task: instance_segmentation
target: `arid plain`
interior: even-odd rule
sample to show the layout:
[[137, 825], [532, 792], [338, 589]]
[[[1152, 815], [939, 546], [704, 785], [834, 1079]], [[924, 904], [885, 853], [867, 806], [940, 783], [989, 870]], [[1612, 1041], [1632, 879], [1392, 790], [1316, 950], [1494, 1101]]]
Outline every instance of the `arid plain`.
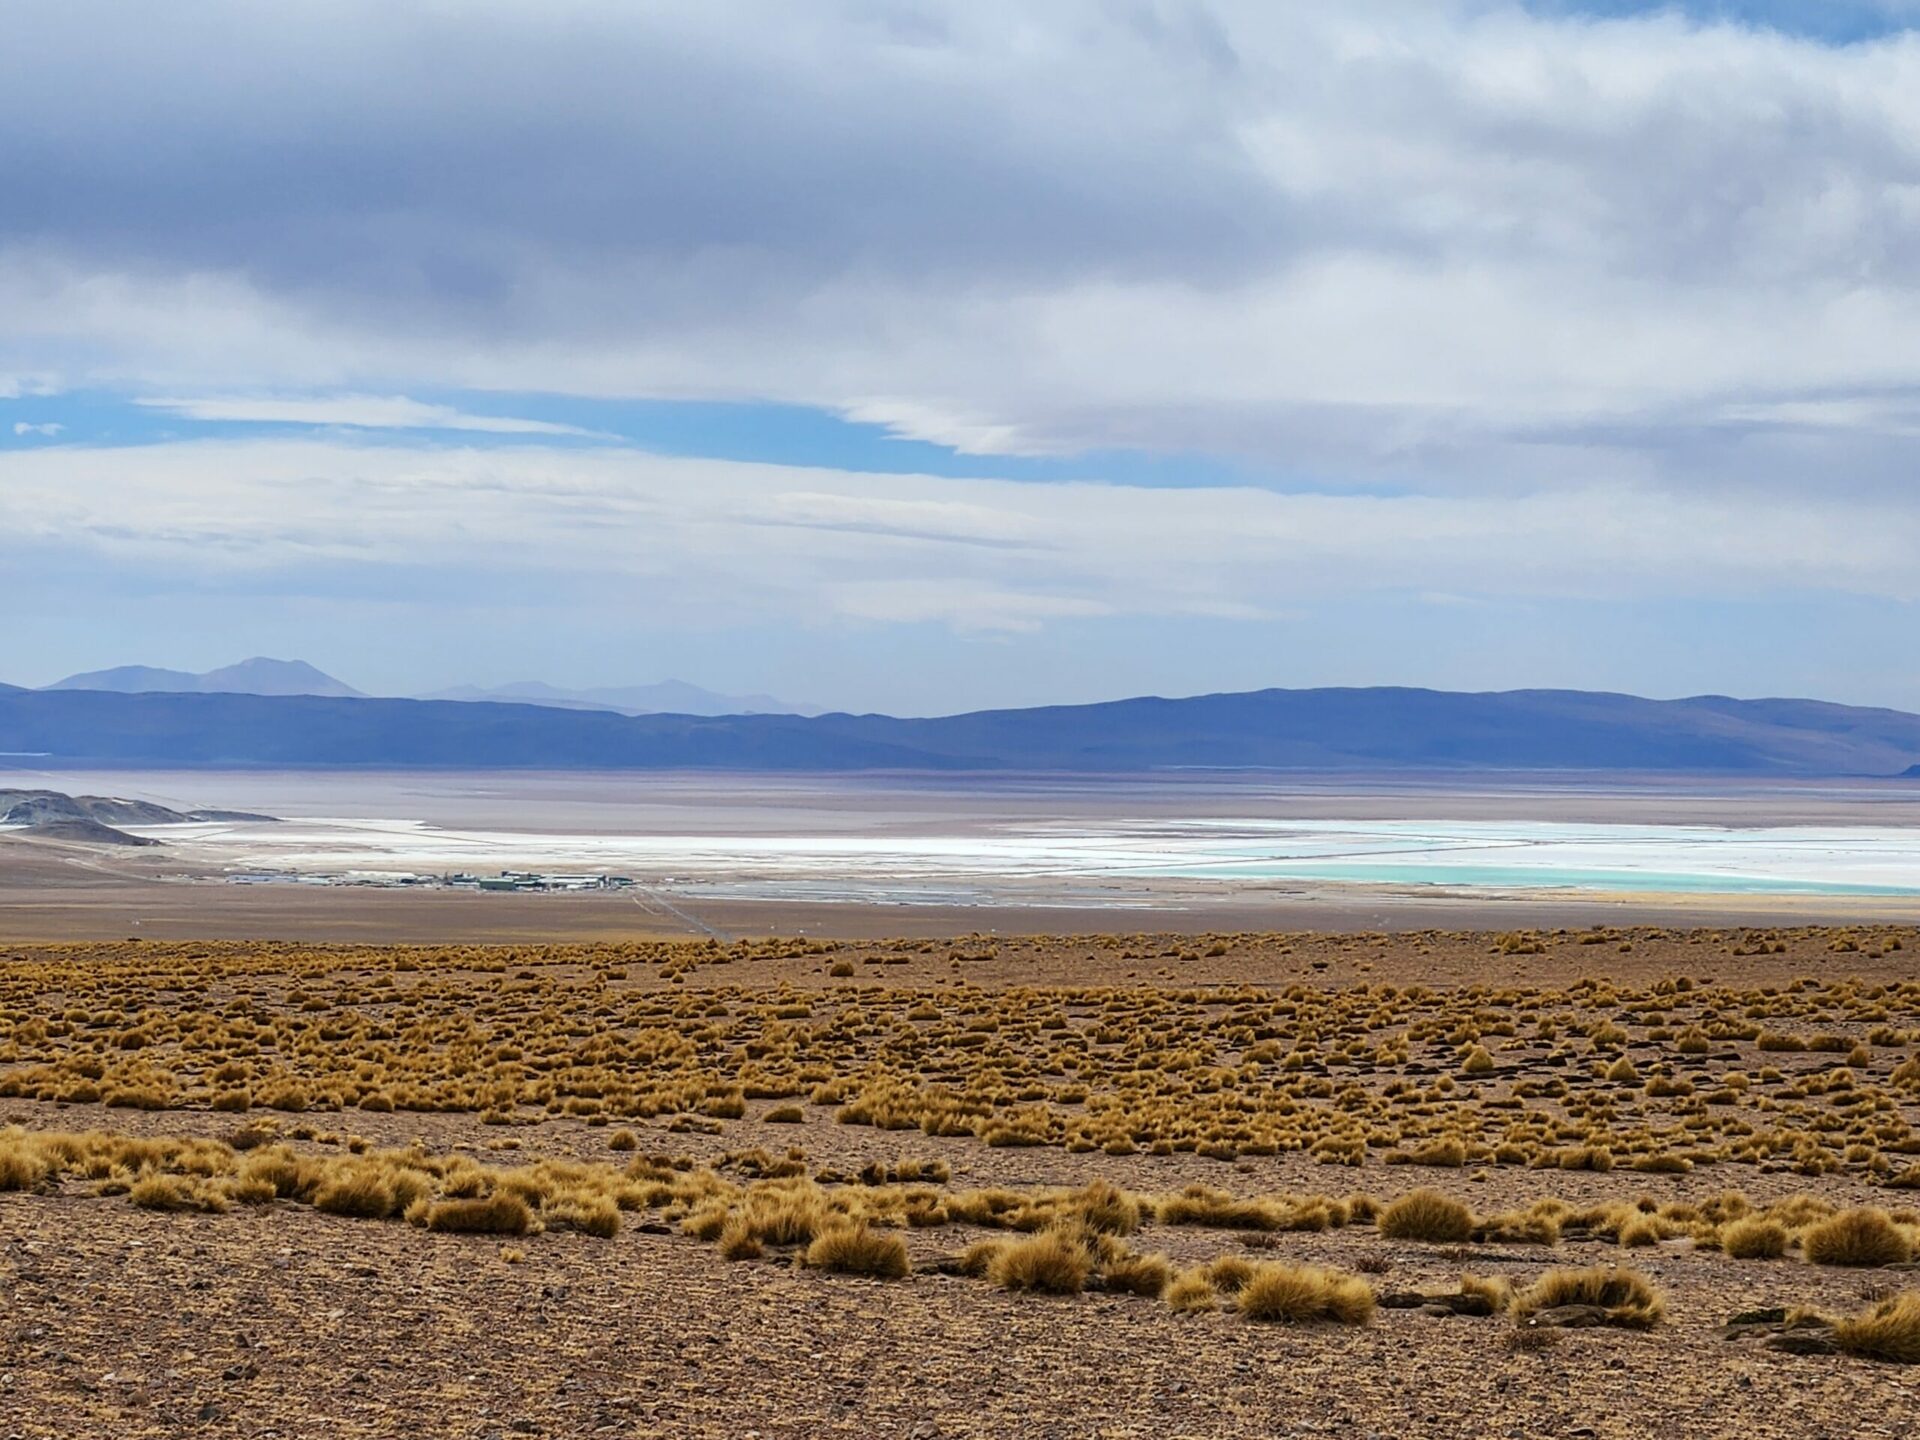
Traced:
[[1920, 1416], [1920, 933], [1890, 900], [1549, 897], [1164, 896], [1133, 908], [730, 902], [678, 916], [627, 898], [241, 886], [18, 839], [0, 843], [0, 1150], [8, 1360], [0, 1385], [0, 1433], [66, 1435], [638, 1436], [1908, 1435]]
[[10, 947], [4, 960], [7, 1265], [11, 1364], [4, 1404], [14, 1433], [443, 1434], [1621, 1434], [1897, 1435], [1915, 1416], [1911, 1284], [1920, 1160], [1914, 930], [1875, 925], [1854, 930], [1102, 937], [1021, 941], [672, 943], [494, 949], [142, 943]]

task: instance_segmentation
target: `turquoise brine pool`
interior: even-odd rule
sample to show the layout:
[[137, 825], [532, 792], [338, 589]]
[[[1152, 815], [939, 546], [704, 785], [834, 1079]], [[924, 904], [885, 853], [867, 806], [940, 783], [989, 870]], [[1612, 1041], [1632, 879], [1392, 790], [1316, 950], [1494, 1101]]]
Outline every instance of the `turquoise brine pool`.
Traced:
[[1346, 864], [1278, 860], [1261, 863], [1226, 862], [1216, 865], [1183, 866], [1154, 871], [1170, 878], [1207, 878], [1225, 880], [1314, 880], [1339, 883], [1490, 889], [1569, 889], [1624, 893], [1677, 894], [1802, 895], [1920, 897], [1920, 886], [1796, 879], [1770, 876], [1685, 873], [1630, 869], [1606, 870], [1478, 865]]

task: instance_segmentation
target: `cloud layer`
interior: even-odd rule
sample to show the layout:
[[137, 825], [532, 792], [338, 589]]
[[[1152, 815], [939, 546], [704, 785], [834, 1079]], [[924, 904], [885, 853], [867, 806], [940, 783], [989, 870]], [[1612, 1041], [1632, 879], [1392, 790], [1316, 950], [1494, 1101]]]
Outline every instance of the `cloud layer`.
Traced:
[[1697, 437], [1789, 433], [1795, 447], [1832, 440], [1804, 407], [1863, 400], [1908, 412], [1920, 380], [1920, 39], [1847, 46], [1660, 15], [1613, 21], [1482, 4], [1275, 6], [1244, 0], [1046, 6], [883, 0], [638, 7], [595, 0], [453, 9], [344, 0], [266, 9], [232, 0], [157, 9], [101, 0], [28, 4], [0, 61], [0, 312], [9, 316], [0, 368], [192, 386], [482, 386], [635, 395], [766, 398], [835, 409], [968, 449], [1046, 451], [1135, 446], [1227, 451], [1339, 474], [1383, 470], [1431, 486], [1539, 469], [1542, 443], [1697, 479]]
[[1563, 487], [1522, 497], [1281, 494], [1255, 488], [1161, 490], [863, 474], [598, 451], [423, 449], [264, 439], [109, 449], [58, 448], [0, 457], [0, 523], [16, 555], [74, 549], [116, 576], [185, 574], [237, 591], [280, 588], [289, 573], [351, 574], [358, 595], [406, 593], [422, 574], [507, 577], [571, 605], [587, 598], [703, 626], [788, 620], [938, 622], [962, 631], [1023, 631], [1062, 617], [1271, 619], [1330, 593], [1598, 599], [1760, 596], [1788, 588], [1836, 589], [1908, 603], [1920, 597], [1920, 516], [1900, 503], [1783, 498], [1730, 511], [1707, 499], [1620, 488]]
[[[157, 643], [208, 625], [208, 597], [250, 596], [247, 615], [378, 651], [518, 605], [582, 629], [619, 617], [664, 643], [733, 626], [707, 684], [836, 698], [803, 659], [838, 654], [839, 680], [883, 702], [896, 678], [936, 706], [1051, 698], [1068, 662], [1089, 677], [1076, 692], [1327, 678], [1532, 681], [1590, 655], [1612, 683], [1682, 691], [1733, 646], [1752, 651], [1739, 684], [1920, 703], [1920, 676], [1878, 660], [1910, 632], [1920, 525], [1920, 41], [1907, 0], [1837, 5], [1355, 0], [1320, 7], [1249, 0], [893, 0], [445, 3], [27, 0], [10, 8], [0, 75], [0, 519], [11, 563], [47, 597], [88, 586], [113, 618], [49, 602], [0, 662], [51, 671], [136, 659], [199, 666], [297, 646], [270, 633], [185, 655]], [[1024, 483], [658, 457], [607, 442], [583, 397], [780, 403], [885, 427], [1035, 479], [1065, 456], [1080, 474], [1196, 484]], [[992, 693], [956, 668], [987, 641], [1027, 656], [1033, 673]], [[626, 682], [662, 673], [581, 638], [573, 681]], [[141, 424], [86, 426], [80, 391], [136, 403]], [[1867, 616], [1853, 637], [1873, 670], [1840, 667], [1824, 624]], [[470, 447], [370, 442], [374, 432], [462, 432]], [[544, 634], [499, 674], [441, 673], [439, 684], [538, 671]], [[210, 443], [207, 426], [273, 425], [275, 438]], [[1439, 610], [1473, 640], [1449, 656]]]

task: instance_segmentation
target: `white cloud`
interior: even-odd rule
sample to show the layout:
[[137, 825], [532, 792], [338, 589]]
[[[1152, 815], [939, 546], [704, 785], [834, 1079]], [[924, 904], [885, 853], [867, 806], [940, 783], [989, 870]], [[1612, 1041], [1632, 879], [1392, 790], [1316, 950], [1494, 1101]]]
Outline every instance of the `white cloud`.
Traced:
[[594, 432], [568, 425], [528, 419], [473, 415], [448, 406], [428, 404], [399, 396], [339, 395], [322, 397], [269, 396], [264, 397], [139, 398], [137, 404], [197, 421], [260, 423], [280, 423], [372, 429], [439, 429], [514, 435], [591, 436]]
[[16, 421], [12, 427], [14, 435], [22, 437], [30, 435], [37, 435], [50, 438], [61, 434], [65, 427], [58, 422], [43, 422], [39, 423]]
[[1065, 618], [1264, 617], [1362, 595], [1585, 598], [1734, 597], [1818, 590], [1920, 600], [1920, 516], [1899, 500], [1772, 497], [1730, 508], [1705, 497], [1621, 487], [1555, 487], [1515, 496], [1285, 494], [1240, 488], [1166, 490], [871, 474], [662, 457], [617, 450], [427, 450], [316, 441], [260, 440], [22, 451], [0, 456], [0, 525], [16, 555], [76, 551], [99, 572], [120, 576], [193, 574], [244, 587], [306, 574], [330, 594], [383, 591], [411, 576], [431, 575], [433, 603], [513, 574], [587, 605], [631, 606], [650, 615], [783, 625], [940, 621], [959, 631], [1022, 631]]
[[[0, 60], [0, 176], [14, 200], [0, 220], [0, 360], [189, 396], [252, 389], [474, 388], [771, 400], [821, 406], [980, 454], [1132, 446], [1236, 452], [1315, 473], [1457, 491], [1610, 473], [1711, 486], [1818, 471], [1827, 487], [1898, 468], [1907, 425], [1870, 405], [1842, 427], [1779, 426], [1762, 411], [1920, 390], [1920, 39], [1842, 47], [1662, 14], [1606, 24], [1486, 3], [1287, 5], [1241, 0], [1134, 6], [873, 0], [638, 7], [572, 0], [451, 15], [359, 1], [272, 9], [215, 0], [181, 17], [93, 0], [45, 0]], [[1842, 431], [1855, 451], [1808, 457], [1808, 430]], [[214, 34], [229, 62], [209, 72], [203, 57]], [[1702, 453], [1703, 429], [1741, 449]]]

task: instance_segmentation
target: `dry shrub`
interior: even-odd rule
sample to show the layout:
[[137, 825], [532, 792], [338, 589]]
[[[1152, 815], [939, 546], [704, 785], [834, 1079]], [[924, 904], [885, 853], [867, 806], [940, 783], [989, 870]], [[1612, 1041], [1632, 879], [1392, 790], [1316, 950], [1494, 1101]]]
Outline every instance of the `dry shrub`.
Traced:
[[1003, 1244], [992, 1257], [987, 1268], [987, 1278], [994, 1284], [1008, 1291], [1027, 1291], [1050, 1294], [1074, 1294], [1083, 1290], [1091, 1267], [1090, 1256], [1073, 1237], [1056, 1230], [1047, 1230], [1021, 1240]]
[[1410, 1152], [1397, 1152], [1396, 1156], [1388, 1158], [1415, 1165], [1437, 1168], [1462, 1168], [1469, 1156], [1465, 1143], [1456, 1137], [1450, 1137], [1420, 1147]]
[[1587, 1146], [1568, 1149], [1553, 1153], [1548, 1158], [1562, 1171], [1591, 1171], [1601, 1173], [1610, 1172], [1614, 1165], [1614, 1156], [1609, 1148], [1602, 1146]]
[[1504, 1212], [1475, 1222], [1471, 1239], [1485, 1243], [1499, 1243], [1555, 1245], [1560, 1237], [1560, 1219], [1557, 1213], [1537, 1206], [1529, 1210]]
[[262, 1099], [262, 1103], [271, 1108], [291, 1113], [305, 1112], [311, 1105], [311, 1098], [303, 1087], [289, 1084], [281, 1086], [267, 1093]]
[[195, 1209], [223, 1209], [224, 1205], [218, 1197], [196, 1185], [186, 1177], [155, 1171], [145, 1171], [133, 1182], [127, 1192], [130, 1201], [141, 1208], [164, 1211], [175, 1211]]
[[1366, 1324], [1372, 1317], [1376, 1299], [1370, 1286], [1356, 1276], [1319, 1266], [1259, 1265], [1238, 1292], [1238, 1309], [1247, 1319], [1261, 1322]]
[[307, 1199], [318, 1182], [314, 1163], [304, 1161], [286, 1145], [273, 1145], [258, 1149], [249, 1154], [241, 1169], [242, 1180], [249, 1182], [270, 1185], [280, 1199]]
[[805, 1253], [806, 1263], [811, 1267], [832, 1272], [868, 1275], [886, 1279], [900, 1279], [909, 1273], [909, 1256], [904, 1240], [897, 1234], [873, 1230], [864, 1222], [830, 1226], [815, 1237]]
[[762, 1242], [774, 1245], [802, 1245], [808, 1243], [832, 1222], [833, 1217], [824, 1195], [818, 1187], [809, 1182], [800, 1187], [756, 1190], [747, 1209], [749, 1218]]
[[1215, 1289], [1225, 1294], [1236, 1294], [1254, 1274], [1256, 1267], [1254, 1263], [1238, 1255], [1222, 1255], [1211, 1262], [1200, 1272]]
[[34, 1189], [47, 1178], [50, 1167], [25, 1136], [9, 1136], [0, 1151], [0, 1191], [22, 1191]]
[[1356, 1192], [1346, 1197], [1342, 1203], [1347, 1213], [1348, 1222], [1352, 1224], [1362, 1224], [1375, 1223], [1383, 1208], [1382, 1203], [1368, 1193]]
[[1659, 1224], [1653, 1217], [1641, 1215], [1633, 1217], [1620, 1226], [1617, 1236], [1617, 1243], [1624, 1248], [1636, 1248], [1652, 1246], [1659, 1243], [1661, 1236]]
[[422, 1201], [416, 1208], [422, 1224], [430, 1231], [451, 1233], [526, 1234], [534, 1225], [534, 1211], [519, 1197], [502, 1189], [482, 1197], [443, 1200], [435, 1202]]
[[1460, 1295], [1485, 1299], [1495, 1313], [1505, 1311], [1511, 1302], [1513, 1293], [1511, 1285], [1503, 1278], [1480, 1276], [1463, 1272], [1460, 1281]]
[[1624, 1328], [1648, 1329], [1659, 1323], [1665, 1312], [1664, 1297], [1647, 1277], [1626, 1267], [1595, 1267], [1583, 1269], [1567, 1268], [1549, 1271], [1514, 1297], [1509, 1308], [1517, 1319], [1525, 1319], [1541, 1311], [1572, 1305], [1594, 1306], [1607, 1312], [1607, 1323]]
[[1088, 1227], [1101, 1233], [1119, 1236], [1132, 1235], [1141, 1222], [1141, 1207], [1135, 1199], [1106, 1180], [1094, 1180], [1073, 1197], [1072, 1204]]
[[1912, 1257], [1912, 1246], [1904, 1232], [1896, 1226], [1884, 1211], [1874, 1207], [1863, 1207], [1845, 1211], [1806, 1228], [1801, 1235], [1802, 1251], [1810, 1262], [1823, 1265], [1869, 1267], [1904, 1263]]
[[1171, 1310], [1182, 1313], [1210, 1312], [1218, 1309], [1218, 1300], [1215, 1289], [1203, 1270], [1187, 1270], [1174, 1278], [1164, 1292], [1164, 1297]]
[[1417, 1189], [1390, 1203], [1381, 1213], [1377, 1222], [1380, 1233], [1386, 1238], [1437, 1243], [1460, 1243], [1469, 1239], [1473, 1230], [1473, 1216], [1466, 1205], [1431, 1189]]
[[1142, 1255], [1127, 1253], [1103, 1263], [1102, 1272], [1105, 1288], [1112, 1292], [1126, 1293], [1158, 1299], [1168, 1287], [1172, 1272], [1170, 1263], [1164, 1255]]
[[358, 1218], [385, 1219], [404, 1206], [397, 1206], [395, 1191], [381, 1171], [370, 1166], [338, 1170], [323, 1181], [313, 1195], [312, 1205], [321, 1212]]
[[1863, 1357], [1903, 1364], [1920, 1364], [1920, 1292], [1910, 1291], [1878, 1302], [1859, 1315], [1836, 1323], [1835, 1338], [1843, 1351]]
[[736, 1217], [725, 1201], [715, 1201], [701, 1206], [686, 1217], [681, 1223], [681, 1232], [692, 1238], [706, 1242], [715, 1242], [735, 1223], [752, 1232], [757, 1242], [760, 1238], [757, 1229], [744, 1217]]
[[1160, 1223], [1173, 1226], [1201, 1226], [1213, 1228], [1272, 1231], [1284, 1228], [1287, 1217], [1278, 1206], [1261, 1199], [1238, 1199], [1224, 1192], [1202, 1185], [1191, 1185], [1178, 1195], [1162, 1200], [1157, 1207], [1157, 1217]]
[[958, 1257], [957, 1268], [962, 1275], [977, 1278], [986, 1277], [993, 1261], [1009, 1242], [998, 1239], [983, 1239], [972, 1244]]
[[620, 1229], [621, 1219], [618, 1207], [611, 1197], [578, 1189], [555, 1193], [543, 1200], [539, 1209], [539, 1218], [544, 1228], [555, 1230], [573, 1230], [600, 1238], [612, 1238]]
[[1777, 1221], [1759, 1216], [1748, 1216], [1731, 1222], [1722, 1228], [1719, 1235], [1720, 1248], [1731, 1259], [1777, 1259], [1784, 1255], [1789, 1241], [1788, 1230]]
[[268, 1204], [278, 1197], [270, 1185], [236, 1176], [225, 1181], [225, 1188], [228, 1198], [239, 1204], [251, 1206]]
[[742, 1217], [735, 1217], [726, 1221], [718, 1236], [718, 1247], [721, 1257], [728, 1261], [740, 1261], [760, 1258], [764, 1252], [760, 1239], [749, 1224]]

